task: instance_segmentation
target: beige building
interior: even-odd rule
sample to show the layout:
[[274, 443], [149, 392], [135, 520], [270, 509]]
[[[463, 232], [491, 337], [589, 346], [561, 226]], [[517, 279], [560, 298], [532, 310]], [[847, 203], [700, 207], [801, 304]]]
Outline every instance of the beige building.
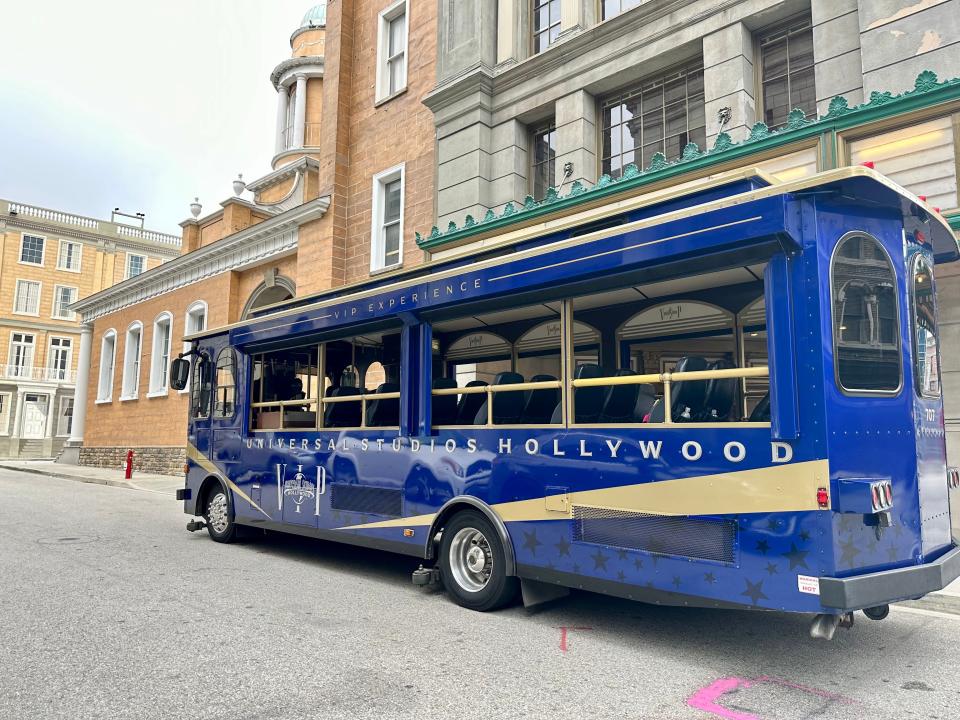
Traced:
[[76, 374], [80, 358], [81, 326], [71, 304], [113, 285], [157, 267], [180, 253], [180, 237], [144, 229], [141, 217], [116, 214], [110, 222], [7, 200], [0, 200], [0, 458], [55, 457], [71, 432], [75, 407]]
[[170, 389], [167, 374], [170, 357], [181, 349], [184, 334], [235, 322], [262, 306], [399, 270], [424, 261], [413, 232], [434, 223], [434, 142], [432, 116], [421, 100], [435, 84], [436, 7], [431, 4], [377, 1], [320, 4], [309, 10], [290, 37], [291, 53], [268, 76], [277, 96], [275, 136], [263, 139], [274, 149], [271, 172], [249, 183], [236, 180], [233, 195], [208, 214], [196, 202], [191, 209], [195, 217], [182, 222], [182, 255], [160, 267], [83, 299], [73, 307], [82, 317], [89, 349], [88, 362], [80, 367], [76, 416], [65, 460], [114, 467], [133, 448], [136, 468], [178, 473], [184, 461], [187, 394]]

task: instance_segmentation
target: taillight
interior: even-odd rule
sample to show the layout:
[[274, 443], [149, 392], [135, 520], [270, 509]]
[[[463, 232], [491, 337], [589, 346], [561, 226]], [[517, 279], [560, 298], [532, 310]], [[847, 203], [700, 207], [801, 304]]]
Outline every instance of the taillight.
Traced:
[[948, 483], [948, 487], [952, 489], [960, 488], [960, 469], [953, 467], [948, 467], [947, 471]]
[[888, 510], [892, 505], [893, 498], [892, 491], [892, 484], [888, 481], [881, 481], [872, 483], [871, 490], [872, 508], [874, 512], [882, 512]]
[[822, 487], [818, 488], [816, 496], [817, 498], [818, 507], [823, 508], [827, 508], [829, 505], [829, 496], [826, 488]]

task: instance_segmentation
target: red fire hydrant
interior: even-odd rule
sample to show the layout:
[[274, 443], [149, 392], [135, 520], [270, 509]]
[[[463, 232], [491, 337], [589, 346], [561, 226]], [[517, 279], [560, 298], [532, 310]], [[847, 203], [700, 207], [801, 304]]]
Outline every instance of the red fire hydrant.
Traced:
[[132, 449], [127, 451], [125, 466], [125, 480], [131, 480], [132, 478], [133, 464], [134, 452]]

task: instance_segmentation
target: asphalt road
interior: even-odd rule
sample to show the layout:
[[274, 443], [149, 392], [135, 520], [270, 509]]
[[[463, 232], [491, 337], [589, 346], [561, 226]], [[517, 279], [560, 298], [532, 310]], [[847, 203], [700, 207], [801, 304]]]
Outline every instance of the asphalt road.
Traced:
[[551, 718], [794, 720], [810, 718], [921, 718], [949, 720], [960, 716], [960, 616], [896, 608], [885, 622], [869, 622], [859, 614], [855, 627], [828, 643], [807, 638], [808, 619], [780, 614], [659, 608], [580, 593], [531, 615], [520, 606], [491, 614], [473, 613], [453, 605], [440, 591], [414, 588], [409, 577], [417, 562], [398, 556], [273, 535], [230, 546], [214, 544], [204, 533], [188, 534], [178, 503], [165, 495], [1, 471], [0, 488], [0, 718]]

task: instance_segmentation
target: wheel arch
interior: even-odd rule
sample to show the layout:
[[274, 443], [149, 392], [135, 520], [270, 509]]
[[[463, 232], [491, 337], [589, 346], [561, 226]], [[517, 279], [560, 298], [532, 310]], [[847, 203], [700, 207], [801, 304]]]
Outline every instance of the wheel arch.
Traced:
[[516, 563], [513, 545], [505, 524], [502, 519], [487, 503], [473, 496], [457, 496], [447, 501], [436, 514], [427, 536], [424, 557], [428, 559], [435, 559], [435, 544], [434, 539], [450, 519], [458, 512], [469, 509], [476, 510], [482, 513], [491, 523], [495, 529], [504, 549], [506, 576], [516, 576]]
[[223, 490], [227, 498], [228, 510], [231, 519], [235, 518], [233, 500], [233, 495], [230, 491], [225, 481], [219, 475], [211, 474], [205, 477], [200, 486], [197, 496], [197, 504], [196, 508], [198, 515], [202, 515], [206, 509], [206, 500], [209, 494], [213, 489], [218, 487]]

